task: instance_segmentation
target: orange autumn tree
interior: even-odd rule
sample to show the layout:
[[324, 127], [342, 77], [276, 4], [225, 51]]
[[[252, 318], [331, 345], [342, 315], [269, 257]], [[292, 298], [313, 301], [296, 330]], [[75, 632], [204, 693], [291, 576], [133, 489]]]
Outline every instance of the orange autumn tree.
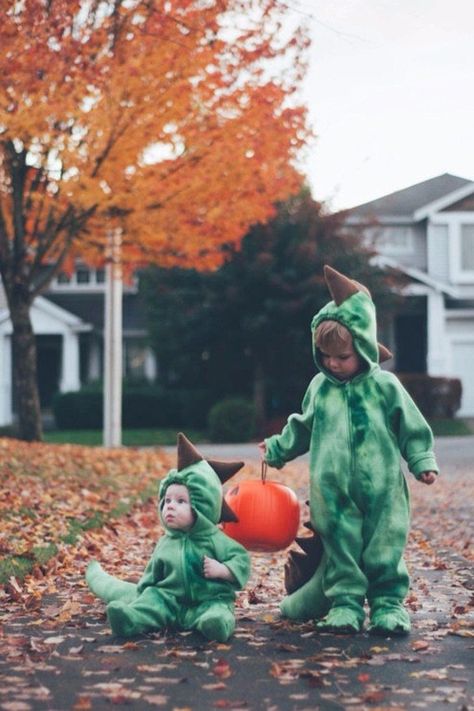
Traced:
[[43, 293], [57, 272], [71, 270], [77, 257], [91, 264], [103, 264], [108, 234], [120, 230], [124, 262], [132, 268], [144, 263], [215, 268], [222, 258], [221, 244], [238, 243], [251, 224], [266, 221], [273, 213], [273, 204], [295, 192], [302, 181], [294, 164], [308, 136], [304, 110], [294, 98], [305, 70], [303, 58], [308, 41], [300, 27], [290, 31], [293, 19], [280, 0], [17, 0], [0, 0], [0, 88], [0, 270], [13, 328], [13, 367], [20, 436], [28, 441], [42, 438], [36, 374], [36, 351], [29, 310], [35, 297]]

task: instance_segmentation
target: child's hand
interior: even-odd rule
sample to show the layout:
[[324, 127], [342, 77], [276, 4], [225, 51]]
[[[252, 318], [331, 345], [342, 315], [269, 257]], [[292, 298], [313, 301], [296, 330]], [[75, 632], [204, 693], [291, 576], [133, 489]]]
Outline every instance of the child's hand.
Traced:
[[263, 441], [259, 443], [258, 446], [261, 451], [262, 457], [262, 459], [264, 459], [266, 454], [267, 449], [265, 441]]
[[209, 578], [220, 579], [225, 580], [230, 582], [234, 581], [234, 576], [226, 565], [214, 559], [204, 556], [203, 561], [203, 573], [205, 578]]
[[436, 473], [433, 471], [428, 471], [424, 472], [420, 475], [419, 480], [423, 483], [429, 485], [433, 484], [436, 479]]

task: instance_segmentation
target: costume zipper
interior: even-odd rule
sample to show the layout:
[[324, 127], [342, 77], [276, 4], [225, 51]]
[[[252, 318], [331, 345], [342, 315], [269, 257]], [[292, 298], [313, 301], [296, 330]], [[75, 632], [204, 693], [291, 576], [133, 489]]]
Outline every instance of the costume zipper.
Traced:
[[344, 387], [344, 392], [346, 404], [346, 415], [348, 430], [348, 436], [350, 451], [350, 455], [351, 477], [353, 477], [355, 472], [355, 456], [353, 442], [352, 431], [352, 427], [351, 410], [349, 406], [350, 392], [351, 383], [346, 383]]
[[191, 599], [191, 593], [188, 579], [186, 561], [186, 553], [187, 539], [183, 537], [182, 544], [182, 551], [181, 555], [182, 557], [182, 563], [183, 579], [186, 598]]

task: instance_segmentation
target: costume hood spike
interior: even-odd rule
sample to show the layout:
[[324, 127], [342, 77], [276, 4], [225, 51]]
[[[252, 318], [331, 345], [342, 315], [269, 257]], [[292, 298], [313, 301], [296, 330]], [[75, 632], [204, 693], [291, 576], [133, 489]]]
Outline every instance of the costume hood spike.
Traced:
[[327, 286], [332, 297], [336, 305], [338, 306], [351, 296], [362, 290], [362, 285], [359, 285], [349, 278], [328, 265], [324, 265], [324, 274]]
[[177, 469], [180, 471], [204, 459], [203, 457], [194, 446], [187, 438], [184, 434], [180, 432], [177, 439]]
[[393, 356], [392, 352], [382, 344], [378, 343], [379, 361], [379, 363], [381, 363], [391, 359]]
[[213, 468], [220, 480], [222, 484], [223, 484], [242, 468], [244, 466], [244, 462], [240, 461], [230, 462], [207, 459], [209, 465]]

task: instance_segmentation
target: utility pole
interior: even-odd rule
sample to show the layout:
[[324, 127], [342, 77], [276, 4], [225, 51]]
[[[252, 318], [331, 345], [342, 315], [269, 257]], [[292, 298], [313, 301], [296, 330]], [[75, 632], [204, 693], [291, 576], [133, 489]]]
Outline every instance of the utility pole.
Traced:
[[103, 445], [107, 447], [120, 447], [122, 442], [121, 422], [122, 406], [122, 295], [123, 291], [121, 253], [121, 230], [115, 229], [110, 232], [108, 254], [105, 270], [106, 274], [105, 301], [104, 342], [104, 392]]

